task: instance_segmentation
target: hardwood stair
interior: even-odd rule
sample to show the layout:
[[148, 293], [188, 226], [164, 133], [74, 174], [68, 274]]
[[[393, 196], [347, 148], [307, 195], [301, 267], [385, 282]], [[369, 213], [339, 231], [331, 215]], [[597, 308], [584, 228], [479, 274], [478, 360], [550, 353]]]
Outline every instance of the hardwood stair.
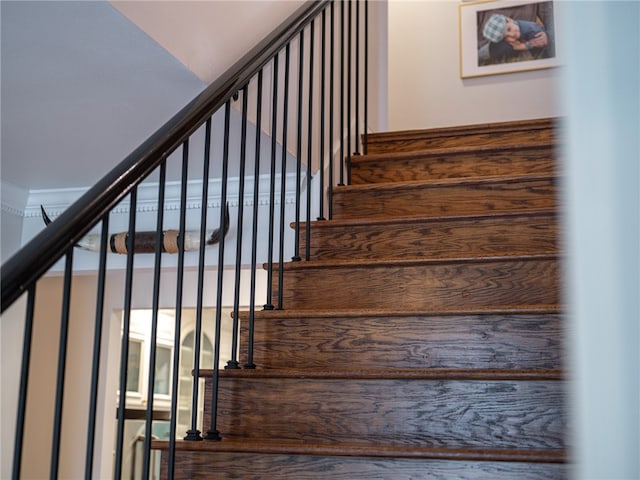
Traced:
[[[178, 442], [176, 478], [347, 479], [567, 479], [565, 380], [563, 370], [562, 254], [559, 241], [553, 119], [369, 135], [369, 155], [351, 159], [353, 184], [334, 189], [334, 220], [311, 222], [310, 260], [284, 264], [284, 310], [255, 312], [254, 369], [220, 371], [217, 425], [224, 439], [219, 442]], [[241, 315], [241, 363], [246, 357], [247, 313]], [[200, 372], [205, 378], [205, 399], [211, 398], [211, 372]], [[211, 412], [205, 404], [204, 425], [210, 424]], [[301, 252], [305, 247], [305, 235], [301, 235]]]
[[535, 119], [529, 120], [468, 125], [420, 130], [397, 131], [369, 134], [367, 154], [375, 154], [393, 152], [404, 152], [437, 148], [469, 146], [475, 147], [520, 144], [528, 142], [557, 140], [559, 123], [556, 119]]
[[541, 175], [554, 173], [555, 166], [554, 155], [555, 145], [551, 140], [543, 142], [531, 142], [514, 145], [465, 146], [403, 152], [372, 154], [352, 157], [350, 162], [351, 170], [351, 185], [357, 185], [377, 183], [384, 183], [389, 181], [400, 182], [453, 178], [471, 178], [491, 177], [501, 175], [527, 175], [536, 174]]
[[[402, 217], [373, 220], [366, 219], [338, 220], [327, 222], [312, 222], [311, 227], [310, 260], [346, 260], [356, 258], [363, 260], [397, 260], [447, 258], [466, 258], [476, 256], [498, 256], [507, 253], [511, 255], [545, 254], [558, 252], [558, 227], [555, 210], [540, 210], [528, 213], [515, 213], [428, 217]], [[306, 251], [306, 235], [300, 235], [300, 251]], [[301, 231], [307, 228], [303, 222]]]
[[[254, 349], [254, 362], [265, 369], [334, 369], [339, 365], [347, 365], [351, 369], [419, 369], [552, 370], [561, 365], [562, 318], [560, 308], [519, 306], [510, 308], [462, 308], [425, 311], [358, 310], [270, 311], [256, 312], [255, 335], [258, 340]], [[246, 345], [242, 346], [241, 355], [246, 359]]]
[[556, 208], [557, 177], [550, 175], [545, 176], [507, 176], [483, 178], [469, 178], [426, 181], [398, 182], [366, 185], [346, 186], [335, 190], [333, 195], [334, 201], [333, 213], [336, 220], [346, 219], [431, 216], [454, 215], [477, 215], [485, 213], [530, 212], [545, 209]]

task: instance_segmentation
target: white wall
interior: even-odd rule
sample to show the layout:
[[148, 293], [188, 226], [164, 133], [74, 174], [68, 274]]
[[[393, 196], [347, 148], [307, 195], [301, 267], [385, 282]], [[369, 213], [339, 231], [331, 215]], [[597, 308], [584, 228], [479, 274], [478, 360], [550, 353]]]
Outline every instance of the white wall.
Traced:
[[[113, 6], [185, 65], [206, 84], [215, 80], [255, 45], [303, 5], [303, 0], [245, 0], [241, 2], [228, 0], [214, 1], [148, 2], [110, 1]], [[247, 24], [252, 28], [246, 29]], [[220, 39], [234, 39], [225, 41]]]
[[554, 69], [461, 79], [459, 69], [458, 0], [424, 1], [389, 0], [388, 10], [389, 24], [389, 130], [414, 129], [537, 118], [562, 116], [561, 107], [557, 97], [557, 85], [560, 78], [561, 69]]

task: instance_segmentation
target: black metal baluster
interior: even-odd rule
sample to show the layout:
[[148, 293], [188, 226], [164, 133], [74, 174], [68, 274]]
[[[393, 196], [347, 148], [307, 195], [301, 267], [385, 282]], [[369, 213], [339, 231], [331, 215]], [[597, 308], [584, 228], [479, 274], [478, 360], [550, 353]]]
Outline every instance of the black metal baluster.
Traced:
[[206, 122], [205, 129], [205, 135], [202, 184], [200, 230], [198, 267], [197, 294], [196, 307], [196, 320], [194, 336], [193, 362], [192, 399], [191, 424], [190, 428], [186, 433], [184, 440], [191, 441], [202, 441], [201, 431], [197, 427], [198, 405], [200, 374], [200, 358], [202, 327], [205, 255], [209, 176], [211, 132], [211, 117]]
[[66, 371], [66, 356], [67, 352], [70, 314], [71, 285], [73, 262], [73, 247], [71, 247], [66, 254], [62, 308], [57, 375], [53, 434], [50, 478], [55, 480], [58, 476], [59, 459], [61, 435], [65, 377]]
[[296, 200], [294, 238], [294, 255], [292, 258], [293, 261], [300, 261], [300, 220], [301, 172], [302, 150], [302, 109], [304, 62], [304, 30], [300, 31], [299, 48], [298, 93], [297, 136], [296, 171], [296, 191], [295, 196]]
[[364, 48], [364, 132], [363, 149], [365, 156], [368, 152], [368, 74], [369, 66], [368, 61], [369, 55], [368, 51], [369, 31], [369, 23], [368, 10], [369, 4], [368, 0], [365, 0], [364, 9], [365, 7], [365, 30], [364, 37], [365, 35]]
[[182, 173], [181, 178], [180, 212], [178, 244], [177, 287], [176, 296], [173, 357], [173, 370], [171, 399], [170, 432], [168, 458], [168, 479], [173, 479], [175, 471], [175, 454], [177, 431], [178, 384], [179, 379], [180, 351], [181, 345], [180, 341], [182, 310], [182, 299], [184, 279], [184, 263], [186, 220], [187, 186], [188, 178], [188, 144], [185, 140], [183, 144]]
[[[214, 351], [212, 385], [211, 410], [211, 421], [210, 428], [205, 435], [205, 439], [211, 441], [220, 441], [221, 437], [217, 427], [217, 411], [219, 376], [220, 348], [222, 303], [224, 268], [224, 258], [225, 236], [221, 235], [218, 247], [218, 265], [217, 286]], [[230, 100], [226, 100], [225, 107], [224, 139], [222, 165], [221, 191], [220, 212], [220, 225], [224, 225], [227, 199], [228, 168], [229, 160], [229, 128], [231, 112]]]
[[238, 347], [240, 287], [242, 254], [243, 225], [244, 195], [246, 160], [247, 114], [247, 107], [248, 87], [246, 84], [242, 90], [243, 99], [242, 106], [242, 114], [240, 163], [239, 182], [238, 205], [237, 237], [236, 248], [235, 275], [234, 296], [231, 359], [227, 361], [226, 369], [239, 369], [238, 355], [237, 351]]
[[355, 15], [355, 149], [355, 155], [360, 155], [359, 121], [360, 103], [359, 97], [360, 87], [360, 56], [359, 52], [360, 46], [360, 0], [356, 0]]
[[158, 195], [158, 209], [156, 225], [156, 236], [154, 266], [154, 274], [152, 300], [152, 314], [149, 359], [149, 369], [147, 391], [147, 400], [142, 479], [148, 479], [150, 465], [154, 402], [156, 370], [158, 318], [161, 274], [161, 262], [163, 247], [163, 227], [166, 174], [166, 157], [160, 164]]
[[279, 255], [278, 284], [278, 304], [277, 309], [282, 310], [283, 306], [284, 267], [284, 244], [285, 218], [286, 190], [286, 172], [287, 150], [288, 109], [289, 86], [290, 64], [290, 43], [286, 44], [285, 51], [284, 85], [283, 104], [283, 131], [281, 157], [280, 216]]
[[104, 307], [105, 283], [107, 252], [107, 247], [109, 239], [108, 232], [109, 216], [108, 214], [103, 217], [102, 223], [99, 264], [94, 334], [92, 368], [88, 422], [85, 470], [85, 479], [89, 480], [94, 477], [92, 476], [95, 440], [95, 432], [98, 386], [99, 376]]
[[131, 312], [132, 291], [133, 287], [134, 242], [137, 201], [137, 186], [130, 192], [130, 205], [128, 234], [126, 242], [127, 248], [124, 301], [123, 324], [121, 346], [120, 376], [119, 387], [119, 407], [117, 413], [117, 430], [115, 467], [114, 478], [118, 479], [122, 478], [123, 445], [126, 402], [127, 370], [129, 348], [129, 339]]
[[257, 261], [257, 245], [258, 223], [259, 197], [259, 183], [260, 161], [261, 137], [262, 86], [263, 80], [263, 72], [262, 69], [258, 72], [257, 85], [256, 126], [255, 151], [254, 178], [253, 206], [252, 229], [251, 273], [250, 284], [249, 328], [247, 352], [247, 360], [244, 366], [247, 369], [253, 369], [257, 366], [253, 363], [254, 332], [255, 316], [256, 275]]
[[270, 180], [269, 213], [268, 253], [267, 268], [267, 294], [266, 303], [263, 308], [266, 310], [273, 310], [274, 308], [272, 297], [273, 293], [273, 258], [274, 238], [275, 222], [274, 224], [275, 212], [275, 187], [277, 134], [278, 76], [278, 53], [273, 59], [272, 107], [271, 132], [271, 157]]
[[313, 116], [313, 80], [314, 62], [315, 22], [313, 19], [310, 24], [309, 59], [309, 92], [308, 96], [309, 100], [308, 109], [308, 129], [307, 152], [307, 168], [306, 179], [307, 191], [305, 237], [306, 241], [305, 248], [305, 260], [309, 261], [310, 255], [311, 210], [311, 191], [312, 169], [312, 146], [313, 128], [312, 124]]
[[347, 81], [346, 85], [347, 91], [347, 114], [346, 112], [347, 130], [346, 134], [347, 138], [346, 160], [347, 170], [347, 183], [350, 184], [350, 176], [352, 148], [351, 123], [352, 119], [351, 115], [352, 99], [352, 0], [348, 0], [348, 15], [347, 20], [348, 24], [347, 35]]
[[335, 60], [334, 56], [335, 32], [334, 2], [331, 2], [330, 9], [330, 34], [331, 38], [330, 43], [330, 71], [329, 100], [329, 166], [328, 201], [329, 219], [333, 219], [333, 205], [334, 171], [334, 154], [333, 150], [334, 130], [334, 88]]
[[27, 395], [30, 365], [34, 314], [36, 284], [34, 283], [28, 288], [27, 297], [27, 301], [25, 317], [25, 326], [23, 338], [23, 344], [20, 381], [16, 422], [13, 463], [12, 470], [12, 479], [20, 479], [23, 443], [25, 419]]
[[325, 208], [324, 204], [325, 194], [325, 123], [325, 82], [326, 70], [325, 66], [326, 60], [326, 8], [322, 10], [321, 49], [321, 73], [320, 78], [321, 82], [320, 89], [320, 171], [319, 202], [319, 215], [316, 220], [325, 220], [324, 213]]
[[340, 62], [341, 66], [340, 71], [340, 130], [339, 134], [340, 144], [340, 176], [339, 185], [344, 186], [345, 155], [344, 140], [344, 126], [345, 104], [345, 56], [344, 52], [345, 46], [345, 14], [344, 1], [340, 1], [341, 13], [340, 18], [341, 22], [340, 41]]

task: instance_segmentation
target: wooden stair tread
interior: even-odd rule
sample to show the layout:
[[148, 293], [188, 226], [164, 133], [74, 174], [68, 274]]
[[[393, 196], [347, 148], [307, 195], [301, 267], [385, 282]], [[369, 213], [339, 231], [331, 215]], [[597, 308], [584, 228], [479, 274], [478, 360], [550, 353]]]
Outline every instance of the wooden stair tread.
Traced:
[[395, 190], [418, 189], [433, 187], [466, 186], [501, 184], [555, 180], [561, 178], [556, 174], [550, 175], [504, 175], [488, 177], [472, 177], [411, 181], [367, 184], [361, 185], [351, 185], [339, 186], [334, 189], [334, 194], [347, 191], [354, 192]]
[[[452, 316], [475, 315], [503, 315], [514, 314], [518, 315], [541, 314], [560, 314], [566, 308], [562, 305], [516, 305], [508, 307], [499, 306], [495, 307], [490, 306], [456, 307], [432, 309], [409, 310], [387, 309], [372, 309], [336, 310], [332, 309], [300, 310], [294, 309], [254, 311], [255, 318], [266, 319], [279, 318], [298, 318], [302, 316], [308, 318], [369, 317], [391, 317], [414, 316]], [[239, 311], [240, 318], [248, 318], [249, 311]]]
[[[562, 255], [556, 252], [538, 254], [489, 256], [457, 257], [429, 258], [421, 259], [382, 259], [376, 260], [338, 259], [299, 261], [286, 262], [283, 264], [285, 271], [292, 271], [312, 269], [347, 268], [364, 268], [413, 266], [430, 265], [486, 263], [526, 261], [555, 260], [562, 258]], [[276, 269], [280, 266], [275, 262], [272, 267]]]
[[[459, 380], [494, 381], [506, 380], [511, 381], [557, 381], [565, 379], [561, 369], [515, 369], [511, 370], [507, 369], [398, 369], [324, 369], [320, 370], [287, 368], [289, 369], [239, 369], [219, 370], [220, 377], [251, 379], [266, 378], [270, 379], [341, 380]], [[213, 376], [213, 369], [200, 369], [200, 377], [204, 378]]]
[[503, 152], [517, 149], [520, 150], [534, 150], [548, 148], [554, 148], [558, 143], [554, 141], [547, 140], [545, 141], [534, 141], [524, 142], [502, 145], [487, 145], [448, 147], [419, 150], [391, 152], [385, 153], [375, 153], [350, 157], [351, 165], [372, 162], [417, 159], [442, 156], [453, 156], [465, 153], [478, 153]]
[[[224, 438], [220, 441], [176, 441], [175, 445], [176, 451], [198, 451], [286, 455], [343, 456], [431, 459], [452, 460], [520, 462], [566, 463], [568, 454], [563, 450], [530, 450], [462, 448], [439, 448], [412, 446], [374, 445], [342, 444], [338, 445], [322, 444], [311, 444], [294, 442], [258, 441]], [[169, 450], [169, 441], [152, 441], [152, 448], [159, 450]]]
[[367, 140], [367, 153], [398, 151], [408, 151], [416, 149], [438, 148], [442, 146], [454, 148], [463, 144], [475, 146], [479, 145], [513, 143], [516, 138], [519, 142], [523, 139], [557, 138], [556, 131], [558, 124], [558, 120], [546, 118], [511, 122], [502, 122], [453, 126], [416, 130], [404, 130], [369, 134]]
[[502, 122], [482, 123], [457, 126], [438, 127], [426, 129], [411, 129], [386, 132], [372, 133], [368, 134], [367, 138], [370, 143], [377, 143], [399, 138], [414, 137], [418, 135], [438, 136], [455, 135], [462, 133], [494, 133], [497, 131], [518, 131], [525, 130], [557, 128], [558, 122], [555, 118], [542, 118], [536, 119]]
[[[558, 214], [556, 209], [543, 208], [538, 210], [503, 212], [491, 212], [468, 214], [462, 214], [438, 216], [418, 216], [402, 217], [396, 216], [385, 218], [378, 217], [374, 218], [356, 218], [323, 220], [311, 221], [312, 229], [319, 229], [339, 227], [372, 226], [380, 225], [409, 224], [425, 222], [431, 223], [480, 220], [506, 220], [516, 218], [526, 218], [549, 217], [557, 218]], [[300, 229], [306, 228], [307, 222], [300, 222]], [[296, 224], [292, 222], [290, 226], [294, 228]]]

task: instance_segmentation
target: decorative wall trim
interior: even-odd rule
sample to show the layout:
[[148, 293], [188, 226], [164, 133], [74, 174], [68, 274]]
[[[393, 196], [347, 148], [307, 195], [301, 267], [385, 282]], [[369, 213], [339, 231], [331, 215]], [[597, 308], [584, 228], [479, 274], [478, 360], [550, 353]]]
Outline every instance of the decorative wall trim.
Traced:
[[24, 217], [25, 213], [25, 211], [16, 207], [14, 207], [4, 202], [2, 202], [1, 206], [1, 210], [2, 214], [11, 215], [11, 216], [20, 217]]
[[[40, 205], [44, 206], [51, 218], [56, 217], [86, 192], [88, 188], [58, 189], [36, 190], [31, 191], [24, 212], [14, 208], [15, 213], [26, 218], [41, 217]], [[136, 208], [136, 212], [158, 212], [157, 198], [159, 186], [157, 182], [141, 184], [138, 188], [138, 196]], [[164, 211], [176, 211], [180, 209], [180, 200], [181, 186], [180, 182], [167, 182], [165, 192]], [[187, 210], [200, 210], [202, 202], [202, 180], [190, 180], [188, 184], [186, 206]], [[219, 208], [221, 203], [221, 179], [216, 179], [209, 180], [207, 208]], [[268, 205], [270, 196], [270, 183], [268, 175], [261, 175], [258, 179], [259, 194], [258, 199], [258, 205]], [[227, 201], [231, 207], [239, 207], [239, 178], [230, 178], [227, 189]], [[287, 173], [286, 178], [287, 190], [285, 194], [285, 204], [295, 203], [295, 173]], [[254, 184], [253, 177], [245, 179], [243, 206], [253, 206]], [[126, 199], [112, 210], [112, 214], [129, 214], [129, 201]], [[300, 180], [302, 190], [306, 190], [306, 179], [304, 174]], [[280, 205], [280, 195], [276, 194], [275, 203]], [[280, 185], [280, 175], [276, 175], [276, 185]], [[5, 206], [4, 202], [2, 206], [4, 212]]]
[[2, 214], [10, 215], [16, 217], [23, 217], [28, 197], [28, 190], [5, 181], [0, 181], [1, 199], [1, 204], [0, 206]]

